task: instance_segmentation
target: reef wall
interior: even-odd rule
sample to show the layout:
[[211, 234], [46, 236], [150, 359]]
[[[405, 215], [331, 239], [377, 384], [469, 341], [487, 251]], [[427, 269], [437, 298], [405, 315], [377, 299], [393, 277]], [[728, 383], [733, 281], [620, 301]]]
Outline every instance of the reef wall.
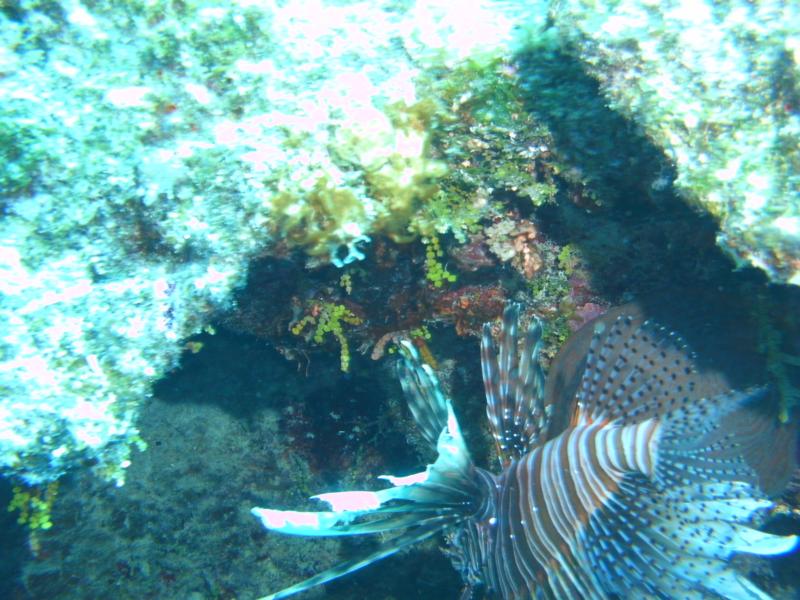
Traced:
[[[719, 243], [740, 261], [761, 267], [776, 281], [799, 283], [798, 132], [798, 34], [788, 29], [800, 21], [793, 3], [716, 3], [690, 15], [681, 3], [623, 2], [606, 3], [554, 2], [554, 6], [473, 2], [454, 10], [449, 2], [334, 3], [330, 2], [86, 2], [13, 1], [0, 7], [0, 209], [1, 360], [0, 469], [32, 486], [52, 481], [71, 468], [89, 466], [101, 477], [122, 484], [132, 447], [145, 447], [136, 429], [137, 414], [155, 382], [176, 365], [188, 337], [202, 330], [213, 316], [230, 309], [254, 258], [304, 252], [309, 268], [358, 262], [374, 239], [426, 242], [426, 277], [434, 287], [451, 280], [436, 235], [448, 234], [464, 245], [482, 218], [495, 260], [507, 262], [527, 277], [559, 265], [562, 284], [575, 265], [568, 249], [532, 250], [537, 229], [518, 215], [509, 218], [492, 193], [513, 193], [539, 205], [554, 201], [558, 189], [577, 203], [603, 186], [590, 164], [570, 164], [570, 136], [550, 135], [574, 116], [530, 97], [537, 71], [516, 64], [543, 65], [554, 56], [572, 58], [576, 73], [599, 83], [599, 92], [631, 130], [639, 130], [673, 162], [676, 186], [686, 199], [719, 219]], [[653, 195], [674, 183], [665, 170], [653, 169], [642, 184]], [[453, 297], [442, 311], [465, 310], [463, 296]], [[473, 289], [467, 303], [489, 302], [483, 291]], [[562, 78], [561, 98], [572, 95], [573, 80]], [[701, 40], [718, 39], [710, 55]], [[607, 168], [614, 163], [607, 155], [595, 157]]]
[[675, 186], [688, 203], [714, 216], [719, 224], [718, 244], [741, 265], [753, 265], [765, 271], [772, 281], [800, 285], [800, 53], [800, 8], [795, 2], [777, 1], [748, 2], [732, 0], [720, 2], [626, 0], [602, 3], [570, 0], [553, 4], [552, 29], [543, 36], [541, 30], [531, 32], [532, 44], [557, 49], [577, 58], [585, 71], [597, 80], [610, 107], [635, 123], [658, 147], [662, 148], [676, 169]]
[[132, 444], [143, 446], [135, 427], [136, 416], [153, 383], [176, 364], [186, 337], [201, 330], [212, 312], [229, 306], [231, 290], [242, 283], [251, 257], [297, 246], [322, 262], [347, 263], [363, 256], [360, 248], [374, 232], [402, 235], [415, 203], [426, 197], [425, 184], [443, 171], [442, 163], [428, 157], [426, 123], [411, 110], [418, 102], [414, 83], [421, 70], [491, 49], [477, 32], [493, 22], [472, 11], [454, 21], [445, 3], [412, 5], [289, 2], [278, 5], [241, 1], [226, 6], [210, 2], [21, 2], [4, 3], [0, 11], [0, 137], [4, 162], [0, 171], [0, 291], [2, 295], [2, 401], [0, 405], [0, 468], [32, 485], [54, 480], [72, 466], [88, 464], [103, 477], [122, 483]]

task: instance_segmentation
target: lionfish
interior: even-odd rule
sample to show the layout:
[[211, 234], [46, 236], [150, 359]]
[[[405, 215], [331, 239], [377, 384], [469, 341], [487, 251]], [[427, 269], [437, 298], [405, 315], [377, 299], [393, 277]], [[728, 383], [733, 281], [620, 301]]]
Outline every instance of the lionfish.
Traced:
[[764, 464], [770, 462], [764, 436], [776, 436], [773, 420], [748, 411], [765, 393], [764, 388], [710, 393], [682, 339], [654, 323], [624, 314], [595, 323], [572, 401], [564, 424], [556, 431], [559, 395], [547, 382], [539, 362], [543, 328], [535, 316], [519, 344], [519, 304], [506, 306], [497, 347], [488, 323], [482, 328], [481, 359], [488, 417], [503, 471], [497, 475], [474, 465], [450, 401], [432, 368], [423, 362], [413, 344], [403, 341], [399, 375], [413, 418], [439, 456], [424, 472], [404, 477], [382, 476], [393, 486], [384, 490], [324, 493], [314, 497], [330, 505], [330, 511], [303, 512], [256, 508], [251, 510], [267, 529], [303, 536], [332, 536], [389, 533], [370, 555], [343, 563], [261, 600], [283, 598], [352, 572], [443, 531], [449, 544], [447, 551], [465, 584], [461, 599], [483, 596], [506, 599], [702, 598], [765, 599], [770, 597], [731, 566], [734, 553], [770, 556], [794, 550], [798, 537], [774, 535], [756, 529], [772, 504], [765, 492]]

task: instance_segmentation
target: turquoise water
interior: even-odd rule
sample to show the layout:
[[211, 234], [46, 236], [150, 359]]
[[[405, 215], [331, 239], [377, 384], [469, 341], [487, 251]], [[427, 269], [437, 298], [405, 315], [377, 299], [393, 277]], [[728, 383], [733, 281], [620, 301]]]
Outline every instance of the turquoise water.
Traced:
[[[794, 3], [614, 3], [587, 8], [578, 3], [488, 3], [457, 9], [449, 2], [230, 2], [4, 2], [0, 9], [0, 505], [15, 509], [0, 512], [0, 598], [258, 598], [377, 548], [374, 538], [302, 539], [265, 531], [249, 511], [255, 506], [292, 510], [319, 510], [308, 498], [317, 493], [386, 487], [377, 476], [415, 474], [437, 458], [414, 423], [396, 376], [397, 342], [410, 338], [449, 392], [475, 465], [497, 472], [496, 450], [487, 422], [479, 342], [483, 323], [497, 323], [510, 300], [545, 323], [541, 364], [549, 374], [560, 349], [593, 319], [624, 305], [680, 334], [696, 354], [696, 365], [736, 389], [767, 385], [759, 411], [784, 432], [795, 427], [800, 385], [800, 213], [797, 140], [800, 129], [800, 16]], [[456, 598], [464, 584], [436, 538], [306, 594], [310, 598]], [[760, 445], [758, 472], [778, 481], [756, 523], [780, 535], [800, 535], [798, 443], [789, 434]], [[736, 557], [735, 569], [777, 599], [798, 597], [798, 553], [769, 558]], [[554, 423], [567, 427], [572, 392], [556, 397]], [[586, 352], [561, 359], [556, 375], [580, 369]]]

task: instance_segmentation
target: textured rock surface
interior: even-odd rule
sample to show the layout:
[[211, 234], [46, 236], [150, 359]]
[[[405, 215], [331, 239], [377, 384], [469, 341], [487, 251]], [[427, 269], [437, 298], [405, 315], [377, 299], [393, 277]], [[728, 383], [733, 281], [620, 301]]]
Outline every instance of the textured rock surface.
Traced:
[[0, 11], [0, 138], [4, 162], [0, 174], [0, 291], [2, 295], [0, 438], [0, 468], [33, 484], [55, 479], [71, 466], [89, 463], [102, 477], [122, 482], [132, 444], [139, 443], [134, 419], [153, 382], [175, 365], [185, 337], [200, 330], [212, 312], [228, 305], [231, 290], [243, 281], [249, 258], [285, 240], [328, 262], [358, 259], [371, 231], [403, 229], [419, 186], [443, 170], [426, 156], [426, 133], [405, 110], [417, 101], [413, 81], [421, 66], [442, 65], [489, 46], [471, 32], [490, 22], [480, 16], [434, 19], [446, 11], [432, 3], [397, 13], [371, 4], [284, 3], [138, 2], [26, 2], [6, 4]]
[[[600, 82], [600, 99], [629, 119], [595, 156], [608, 171], [635, 152], [624, 149], [632, 129], [640, 128], [677, 168], [676, 188], [690, 201], [720, 220], [719, 243], [743, 264], [759, 265], [776, 281], [798, 282], [798, 46], [796, 5], [786, 2], [703, 4], [691, 12], [681, 2], [554, 2], [550, 22], [544, 5], [471, 3], [454, 12], [450, 2], [331, 3], [187, 2], [51, 2], [30, 0], [5, 5], [0, 11], [0, 209], [0, 313], [0, 469], [33, 485], [53, 480], [75, 465], [89, 465], [102, 477], [122, 483], [132, 447], [142, 444], [134, 422], [154, 382], [176, 365], [186, 337], [201, 330], [215, 312], [231, 307], [231, 292], [243, 283], [251, 258], [302, 249], [318, 264], [356, 262], [374, 236], [407, 237], [451, 232], [461, 241], [489, 213], [486, 199], [495, 188], [552, 200], [558, 187], [535, 183], [536, 160], [550, 152], [548, 144], [520, 142], [533, 129], [520, 107], [491, 109], [495, 91], [512, 89], [517, 73], [500, 59], [523, 49], [530, 61], [543, 63], [553, 53], [574, 58], [577, 71], [561, 71], [562, 99], [574, 89], [569, 73], [587, 72]], [[614, 188], [619, 182], [576, 170], [572, 180]], [[587, 132], [567, 118], [568, 137], [577, 141]], [[648, 189], [671, 182], [651, 174], [641, 180]], [[433, 131], [438, 132], [440, 155], [431, 153]], [[510, 149], [505, 155], [491, 145], [500, 140]], [[469, 106], [482, 101], [482, 114]]]
[[[555, 45], [578, 58], [588, 73], [597, 79], [612, 108], [636, 122], [674, 164], [678, 173], [675, 184], [687, 201], [715, 216], [721, 225], [717, 243], [741, 265], [753, 265], [764, 270], [773, 281], [800, 284], [800, 64], [800, 6], [792, 1], [722, 2], [625, 0], [610, 2], [567, 1], [554, 3]], [[549, 37], [537, 30], [532, 39], [536, 44]]]

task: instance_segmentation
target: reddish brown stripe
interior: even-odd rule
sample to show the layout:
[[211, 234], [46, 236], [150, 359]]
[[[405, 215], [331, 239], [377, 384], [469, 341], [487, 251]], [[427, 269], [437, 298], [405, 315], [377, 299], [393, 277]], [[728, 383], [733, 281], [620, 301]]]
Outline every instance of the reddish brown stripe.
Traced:
[[515, 546], [518, 542], [517, 537], [519, 530], [518, 524], [521, 517], [518, 510], [517, 495], [516, 487], [518, 483], [514, 477], [508, 477], [503, 487], [500, 506], [502, 518], [500, 519], [497, 543], [497, 560], [498, 572], [503, 575], [501, 582], [503, 587], [504, 597], [510, 598], [517, 597], [526, 589], [526, 577], [523, 572], [524, 567], [518, 564], [515, 554]]
[[[564, 472], [563, 480], [567, 489], [568, 498], [562, 499], [564, 501], [569, 501], [574, 511], [577, 515], [580, 524], [583, 525], [587, 522], [590, 515], [586, 512], [581, 501], [580, 501], [575, 481], [572, 473], [574, 468], [579, 470], [584, 468], [583, 464], [571, 465], [569, 455], [569, 436], [576, 435], [576, 431], [573, 430], [565, 432], [558, 457]], [[584, 458], [581, 454], [580, 458]]]
[[518, 527], [519, 532], [514, 548], [519, 563], [523, 564], [529, 593], [533, 594], [537, 582], [546, 578], [543, 563], [543, 554], [538, 544], [538, 540], [533, 527], [531, 508], [528, 502], [530, 481], [529, 472], [526, 467], [527, 463], [517, 464], [512, 476], [518, 481], [518, 485], [516, 502], [520, 519]]

